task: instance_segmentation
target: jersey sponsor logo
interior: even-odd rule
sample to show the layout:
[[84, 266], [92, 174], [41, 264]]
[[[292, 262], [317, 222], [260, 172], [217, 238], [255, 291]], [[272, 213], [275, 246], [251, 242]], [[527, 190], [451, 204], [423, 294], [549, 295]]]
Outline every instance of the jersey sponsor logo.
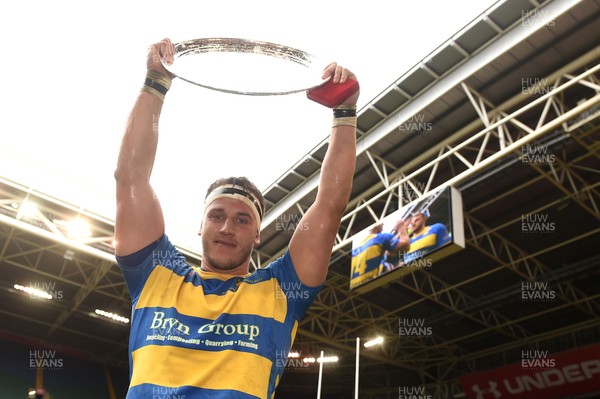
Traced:
[[165, 314], [164, 312], [155, 311], [153, 319], [150, 328], [153, 329], [160, 329], [168, 333], [173, 332], [173, 330], [185, 335], [189, 335], [190, 328], [177, 319], [173, 317], [164, 318]]
[[223, 335], [230, 336], [236, 334], [248, 336], [248, 340], [254, 341], [256, 337], [260, 334], [260, 329], [257, 325], [245, 324], [231, 324], [213, 323], [202, 325], [198, 330], [198, 333], [202, 334], [207, 333], [212, 333], [216, 335]]
[[[231, 336], [235, 334], [247, 336], [250, 341], [254, 341], [256, 337], [260, 334], [260, 330], [259, 326], [251, 324], [236, 324], [216, 323], [212, 323], [204, 324], [198, 328], [197, 333], [202, 334], [213, 333], [211, 334], [218, 335]], [[190, 327], [174, 317], [165, 317], [165, 312], [155, 311], [153, 319], [150, 328], [153, 329], [159, 329], [166, 333], [170, 333], [177, 332], [181, 334], [188, 335], [190, 334]]]

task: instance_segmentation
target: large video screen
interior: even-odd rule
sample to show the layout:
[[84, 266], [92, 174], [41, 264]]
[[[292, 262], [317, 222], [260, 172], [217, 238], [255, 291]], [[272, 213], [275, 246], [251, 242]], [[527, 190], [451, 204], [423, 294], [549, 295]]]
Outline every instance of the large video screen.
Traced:
[[356, 234], [352, 240], [352, 256], [350, 282], [350, 288], [362, 292], [367, 292], [415, 270], [432, 267], [434, 262], [464, 248], [464, 233], [462, 207], [462, 199], [459, 191], [452, 187], [447, 187], [421, 199], [413, 202], [387, 216], [378, 223]]

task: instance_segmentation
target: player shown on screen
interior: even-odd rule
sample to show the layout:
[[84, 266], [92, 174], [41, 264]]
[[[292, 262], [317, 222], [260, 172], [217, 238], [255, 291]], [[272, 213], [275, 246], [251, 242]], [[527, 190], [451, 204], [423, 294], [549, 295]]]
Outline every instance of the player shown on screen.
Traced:
[[399, 220], [394, 228], [395, 233], [383, 233], [383, 224], [378, 224], [371, 229], [368, 236], [362, 241], [361, 245], [352, 251], [352, 258], [351, 287], [359, 285], [380, 275], [383, 270], [383, 262], [386, 251], [392, 254], [397, 254], [399, 251], [407, 249], [409, 244], [409, 238], [404, 225], [404, 221]]
[[404, 256], [404, 263], [406, 264], [420, 258], [429, 253], [434, 249], [444, 245], [450, 241], [450, 237], [447, 229], [442, 223], [436, 223], [430, 226], [426, 225], [428, 217], [428, 212], [424, 211], [415, 213], [411, 218], [407, 226], [411, 230], [410, 243], [408, 247], [407, 252]]

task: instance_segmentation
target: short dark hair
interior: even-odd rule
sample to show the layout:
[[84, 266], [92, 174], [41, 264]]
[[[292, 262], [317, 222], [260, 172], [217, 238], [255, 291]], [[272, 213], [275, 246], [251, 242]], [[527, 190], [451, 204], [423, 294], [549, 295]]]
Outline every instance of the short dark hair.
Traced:
[[209, 196], [212, 191], [216, 188], [223, 185], [230, 184], [237, 185], [242, 187], [256, 197], [260, 203], [263, 214], [266, 212], [266, 201], [260, 190], [257, 188], [255, 184], [245, 177], [230, 177], [226, 178], [222, 178], [218, 179], [210, 185], [205, 196], [205, 200]]

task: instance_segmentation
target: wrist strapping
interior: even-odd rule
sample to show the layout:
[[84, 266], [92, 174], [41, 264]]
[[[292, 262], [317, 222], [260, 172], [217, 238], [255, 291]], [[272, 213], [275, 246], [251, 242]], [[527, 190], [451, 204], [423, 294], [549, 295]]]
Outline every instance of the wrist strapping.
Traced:
[[333, 110], [333, 122], [332, 127], [341, 126], [350, 126], [357, 127], [356, 105], [340, 105]]
[[171, 86], [171, 80], [161, 74], [157, 72], [152, 70], [148, 70], [145, 78], [144, 85], [141, 90], [147, 92], [156, 96], [162, 101], [164, 101], [165, 96]]

